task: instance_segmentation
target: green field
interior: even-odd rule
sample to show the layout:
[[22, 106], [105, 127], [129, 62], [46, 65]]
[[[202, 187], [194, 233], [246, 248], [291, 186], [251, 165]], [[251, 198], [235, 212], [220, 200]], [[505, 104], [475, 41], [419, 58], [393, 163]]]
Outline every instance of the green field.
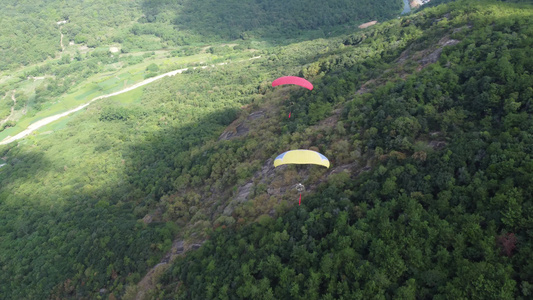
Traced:
[[[142, 62], [132, 66], [128, 66], [112, 73], [108, 72], [93, 75], [81, 84], [59, 97], [54, 102], [43, 105], [43, 110], [33, 115], [21, 115], [17, 122], [16, 126], [6, 129], [0, 133], [0, 141], [9, 136], [13, 136], [27, 128], [30, 124], [47, 117], [67, 111], [83, 104], [99, 96], [108, 94], [119, 91], [128, 86], [135, 84], [144, 80], [145, 75], [149, 73], [145, 68], [151, 64], [157, 64], [161, 70], [172, 70], [206, 62], [217, 59], [217, 56], [206, 53], [193, 55], [188, 57], [167, 57], [168, 51], [159, 51], [157, 55], [149, 58]], [[21, 82], [17, 87], [25, 90], [27, 94], [31, 94], [39, 84], [39, 80], [26, 80]], [[16, 77], [10, 80], [15, 81]], [[23, 73], [22, 69], [19, 73]]]

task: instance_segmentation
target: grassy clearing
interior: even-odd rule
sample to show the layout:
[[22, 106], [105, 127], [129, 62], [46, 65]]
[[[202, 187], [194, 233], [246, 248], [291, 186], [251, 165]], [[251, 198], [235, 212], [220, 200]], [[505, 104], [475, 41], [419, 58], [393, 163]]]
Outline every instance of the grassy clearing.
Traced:
[[23, 130], [23, 128], [19, 128], [18, 126], [14, 126], [6, 129], [1, 132], [0, 133], [0, 140], [2, 140], [9, 136], [12, 136]]
[[42, 127], [40, 129], [36, 130], [34, 134], [37, 141], [38, 140], [44, 138], [48, 135], [52, 133], [60, 130], [66, 127], [70, 121], [77, 117], [76, 116], [84, 111], [85, 110], [80, 110], [58, 120], [57, 121]]
[[4, 84], [9, 85], [7, 84], [11, 84], [18, 81], [16, 80], [20, 80], [19, 79], [13, 76], [9, 75], [2, 75], [0, 78], [0, 85]]
[[123, 104], [137, 104], [141, 102], [141, 100], [143, 93], [144, 89], [145, 88], [141, 87], [131, 91], [115, 96], [108, 98], [108, 101], [117, 102]]
[[[44, 138], [48, 135], [54, 132], [62, 129], [66, 127], [70, 121], [85, 110], [80, 110], [47, 125], [40, 128], [30, 135], [31, 138], [38, 139]], [[136, 104], [141, 102], [141, 98], [143, 94], [143, 87], [115, 96], [108, 98], [107, 100], [123, 104], [124, 105], [132, 104]], [[20, 132], [28, 127], [32, 122], [30, 123], [28, 119], [24, 121], [19, 123], [13, 127], [0, 132], [0, 141], [9, 136], [12, 136]]]
[[42, 84], [43, 80], [41, 79], [29, 79], [31, 80], [26, 80], [20, 84], [18, 89], [16, 90], [18, 91], [22, 91], [27, 96], [29, 96], [34, 93], [35, 90], [38, 86]]

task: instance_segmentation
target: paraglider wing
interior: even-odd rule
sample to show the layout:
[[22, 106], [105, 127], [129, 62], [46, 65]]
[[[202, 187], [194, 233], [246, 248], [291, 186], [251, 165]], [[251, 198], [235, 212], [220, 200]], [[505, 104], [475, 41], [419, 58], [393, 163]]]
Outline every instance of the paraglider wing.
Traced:
[[312, 164], [321, 165], [329, 168], [330, 164], [329, 160], [323, 155], [317, 152], [310, 150], [304, 150], [298, 149], [300, 150], [293, 150], [285, 152], [279, 155], [274, 161], [274, 167], [286, 164]]
[[274, 87], [279, 85], [290, 84], [294, 84], [306, 88], [310, 90], [313, 90], [313, 86], [310, 82], [303, 78], [294, 76], [284, 76], [286, 77], [282, 77], [278, 78], [272, 82], [272, 86]]

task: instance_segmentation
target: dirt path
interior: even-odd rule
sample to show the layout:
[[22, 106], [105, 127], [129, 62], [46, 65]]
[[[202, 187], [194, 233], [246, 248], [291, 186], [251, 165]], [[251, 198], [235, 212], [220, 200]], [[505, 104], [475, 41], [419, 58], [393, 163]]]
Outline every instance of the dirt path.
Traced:
[[[59, 114], [45, 118], [29, 125], [28, 128], [23, 131], [12, 137], [9, 136], [0, 142], [0, 145], [7, 144], [17, 140], [25, 137], [34, 131], [63, 117], [80, 110], [88, 106], [93, 102], [97, 100], [114, 96], [131, 91], [132, 90], [148, 84], [167, 76], [173, 76], [177, 74], [182, 73], [190, 68], [184, 68], [162, 74], [145, 80], [124, 89], [110, 94], [99, 96], [82, 105], [75, 108]], [[262, 56], [257, 56], [246, 60], [251, 60], [260, 58]], [[198, 68], [206, 69], [209, 66], [203, 66]], [[220, 63], [216, 65], [223, 65], [228, 63]], [[215, 65], [210, 65], [214, 67]], [[196, 69], [197, 67], [192, 68]], [[13, 96], [14, 99], [14, 93]]]
[[80, 110], [88, 106], [93, 102], [97, 100], [114, 96], [127, 92], [150, 83], [164, 77], [169, 76], [173, 76], [184, 71], [188, 69], [188, 68], [173, 71], [154, 77], [150, 78], [138, 83], [131, 86], [120, 91], [109, 94], [96, 97], [91, 100], [87, 103], [62, 113], [42, 119], [30, 125], [27, 129], [12, 137], [8, 137], [1, 141], [0, 145], [9, 143], [27, 136], [32, 132], [63, 117]]
[[11, 107], [11, 111], [10, 115], [6, 120], [6, 121], [10, 119], [9, 118], [13, 115], [15, 106], [16, 106], [16, 100], [15, 96], [16, 90], [13, 90], [13, 92], [11, 98], [13, 102], [13, 106]]
[[63, 35], [61, 31], [61, 26], [59, 26], [59, 31], [61, 36], [60, 40], [60, 44], [62, 49], [62, 52], [64, 52], [65, 48], [63, 44]]
[[10, 115], [6, 118], [4, 120], [0, 121], [0, 125], [5, 123], [5, 122], [9, 121], [9, 120], [12, 116], [14, 112], [14, 108], [16, 105], [16, 100], [15, 96], [16, 90], [13, 90], [11, 97], [11, 98], [14, 103], [11, 109]]

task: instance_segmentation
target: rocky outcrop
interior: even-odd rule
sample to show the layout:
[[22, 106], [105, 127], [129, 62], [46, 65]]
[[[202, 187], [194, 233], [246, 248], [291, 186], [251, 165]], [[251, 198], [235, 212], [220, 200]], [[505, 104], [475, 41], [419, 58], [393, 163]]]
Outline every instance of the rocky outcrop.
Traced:
[[238, 189], [236, 198], [235, 198], [238, 203], [242, 203], [247, 201], [248, 200], [247, 198], [250, 193], [252, 189], [253, 184], [251, 181], [243, 186], [239, 187]]
[[249, 126], [251, 121], [255, 120], [264, 116], [264, 112], [262, 111], [252, 112], [243, 122], [239, 119], [236, 120], [231, 124], [228, 127], [220, 136], [218, 140], [230, 140], [234, 138], [239, 137], [246, 135], [249, 131]]
[[439, 150], [443, 149], [447, 145], [445, 141], [430, 141], [428, 144], [431, 148], [435, 150]]
[[369, 22], [359, 25], [358, 28], [362, 28], [361, 29], [369, 27], [376, 24], [378, 22], [376, 21], [373, 21]]
[[[224, 207], [223, 214], [229, 217], [233, 212], [234, 208], [238, 205], [246, 202], [250, 200], [249, 196], [253, 190], [254, 183], [259, 184], [264, 184], [268, 185], [274, 177], [276, 172], [273, 163], [273, 159], [268, 159], [263, 165], [261, 169], [256, 172], [250, 180], [250, 181], [238, 187], [235, 195], [225, 208]], [[278, 195], [282, 193], [285, 189], [279, 189], [268, 188], [266, 192], [270, 195]], [[281, 170], [287, 166], [281, 166], [277, 168]]]
[[179, 239], [174, 241], [171, 249], [163, 258], [159, 263], [152, 268], [138, 284], [138, 291], [136, 295], [135, 299], [140, 300], [145, 299], [145, 293], [155, 287], [155, 279], [159, 276], [169, 267], [171, 262], [177, 257], [185, 253], [190, 250], [198, 250], [205, 241], [201, 241], [194, 243], [188, 243], [183, 240]]
[[424, 68], [430, 64], [437, 62], [441, 55], [444, 47], [456, 45], [461, 41], [453, 39], [452, 40], [449, 36], [445, 36], [440, 39], [438, 43], [434, 46], [420, 51], [412, 52], [412, 46], [408, 47], [405, 51], [402, 52], [397, 62], [400, 64], [402, 64], [409, 60], [417, 61], [421, 65], [417, 68], [420, 70]]

